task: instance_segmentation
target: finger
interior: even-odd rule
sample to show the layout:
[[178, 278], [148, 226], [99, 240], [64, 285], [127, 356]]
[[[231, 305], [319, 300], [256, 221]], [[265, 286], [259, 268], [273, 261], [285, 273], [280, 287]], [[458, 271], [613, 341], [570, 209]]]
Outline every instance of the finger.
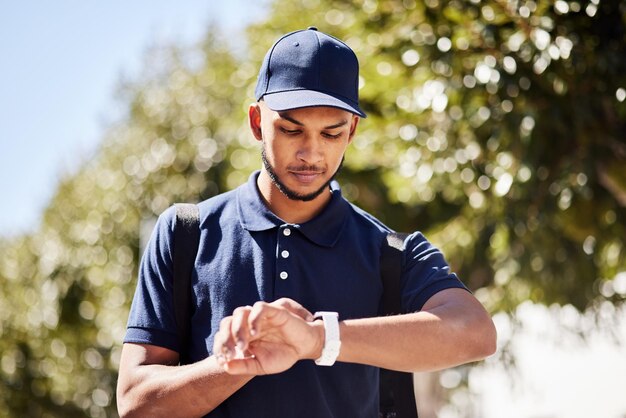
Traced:
[[255, 357], [248, 357], [240, 359], [234, 359], [224, 364], [223, 367], [226, 372], [233, 375], [259, 375], [266, 374], [258, 361]]
[[251, 335], [255, 336], [259, 338], [272, 326], [280, 325], [288, 319], [285, 315], [289, 315], [289, 312], [286, 308], [260, 301], [254, 304], [250, 312], [248, 320]]
[[287, 309], [292, 313], [300, 317], [306, 321], [309, 322], [313, 321], [313, 314], [305, 308], [299, 303], [289, 298], [281, 298], [271, 303], [283, 307]]
[[222, 319], [220, 323], [220, 327], [214, 338], [213, 352], [221, 366], [227, 361], [234, 357], [234, 350], [235, 344], [231, 332], [231, 327], [232, 317], [229, 316]]
[[261, 331], [261, 324], [263, 312], [268, 304], [262, 301], [258, 301], [253, 305], [248, 318], [248, 323], [250, 334], [254, 336], [258, 337]]
[[251, 337], [248, 322], [249, 315], [252, 308], [248, 306], [236, 308], [233, 314], [230, 326], [232, 338], [234, 339], [236, 353], [236, 357], [241, 358], [244, 352], [247, 348]]

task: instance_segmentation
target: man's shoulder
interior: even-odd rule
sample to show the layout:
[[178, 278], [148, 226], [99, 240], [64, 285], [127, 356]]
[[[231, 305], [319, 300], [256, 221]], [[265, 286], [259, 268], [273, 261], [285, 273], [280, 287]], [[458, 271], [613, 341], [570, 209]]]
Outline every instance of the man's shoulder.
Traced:
[[391, 232], [391, 229], [376, 217], [368, 212], [352, 203], [348, 202], [348, 204], [351, 210], [352, 219], [353, 219], [358, 227], [362, 228], [366, 228], [385, 234]]
[[[236, 206], [236, 189], [216, 195], [196, 204], [198, 207], [201, 222], [209, 216], [229, 210], [229, 206]], [[173, 204], [160, 214], [157, 224], [162, 228], [173, 230], [173, 226], [175, 222], [176, 214], [176, 204]]]
[[204, 213], [220, 211], [229, 205], [235, 204], [237, 199], [237, 189], [224, 192], [211, 197], [197, 204], [199, 208], [201, 214]]

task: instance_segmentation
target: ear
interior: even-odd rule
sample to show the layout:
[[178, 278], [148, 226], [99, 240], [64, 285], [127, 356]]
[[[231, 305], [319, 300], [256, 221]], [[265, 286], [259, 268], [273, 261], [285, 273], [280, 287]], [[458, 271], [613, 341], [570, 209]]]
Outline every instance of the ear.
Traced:
[[357, 127], [360, 119], [358, 116], [354, 115], [352, 117], [349, 135], [348, 139], [348, 143], [350, 143], [352, 140], [356, 132]]
[[250, 129], [256, 140], [262, 141], [261, 118], [261, 111], [260, 107], [258, 103], [254, 103], [249, 106], [248, 116]]

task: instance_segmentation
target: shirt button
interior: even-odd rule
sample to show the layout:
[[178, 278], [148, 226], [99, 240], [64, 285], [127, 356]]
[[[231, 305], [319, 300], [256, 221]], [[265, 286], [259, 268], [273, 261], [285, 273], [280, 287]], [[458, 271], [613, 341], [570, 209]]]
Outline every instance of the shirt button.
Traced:
[[285, 250], [284, 249], [281, 253], [281, 256], [284, 258], [288, 258], [290, 254], [289, 251]]
[[280, 278], [284, 280], [288, 278], [288, 273], [286, 271], [282, 271], [279, 276], [280, 276]]
[[285, 228], [283, 231], [283, 235], [286, 236], [292, 235], [291, 234], [291, 230], [289, 228]]

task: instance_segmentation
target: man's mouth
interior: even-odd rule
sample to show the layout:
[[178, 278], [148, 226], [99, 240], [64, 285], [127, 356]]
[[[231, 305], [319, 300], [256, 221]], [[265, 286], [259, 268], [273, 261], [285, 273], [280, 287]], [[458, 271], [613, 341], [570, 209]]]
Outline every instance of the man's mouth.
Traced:
[[324, 171], [299, 170], [295, 171], [289, 171], [300, 183], [308, 184], [313, 182], [321, 176], [323, 175]]

